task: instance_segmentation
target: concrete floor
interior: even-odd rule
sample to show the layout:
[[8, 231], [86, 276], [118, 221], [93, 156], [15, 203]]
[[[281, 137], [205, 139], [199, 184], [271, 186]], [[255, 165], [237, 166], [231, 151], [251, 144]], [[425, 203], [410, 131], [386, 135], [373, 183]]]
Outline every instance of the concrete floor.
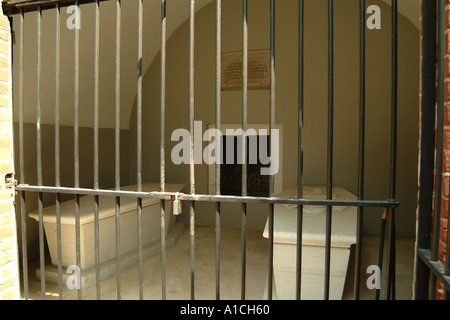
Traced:
[[[215, 249], [215, 233], [213, 228], [196, 227], [195, 254], [195, 299], [202, 300], [215, 300], [216, 290]], [[241, 296], [241, 231], [237, 229], [223, 228], [221, 232], [221, 299], [228, 300], [238, 300]], [[166, 293], [169, 300], [185, 300], [190, 299], [190, 251], [189, 228], [185, 227], [182, 235], [175, 246], [167, 249], [166, 255], [167, 261], [166, 276], [167, 282]], [[263, 238], [261, 231], [248, 230], [247, 239], [247, 254], [246, 299], [253, 300], [267, 299], [264, 291], [268, 275], [268, 251], [269, 243], [267, 239]], [[396, 297], [400, 300], [407, 300], [412, 298], [414, 247], [414, 240], [397, 240], [397, 248]], [[143, 264], [143, 285], [144, 299], [153, 300], [161, 300], [161, 259], [159, 254], [145, 260]], [[364, 238], [361, 275], [361, 300], [374, 299], [375, 292], [367, 289], [366, 281], [370, 274], [366, 274], [367, 266], [378, 263], [378, 239], [372, 238]], [[121, 271], [122, 291], [122, 299], [139, 299], [139, 282], [137, 265]], [[29, 266], [29, 299], [41, 299], [41, 286], [35, 275], [38, 262], [31, 262]], [[101, 299], [108, 300], [113, 300], [117, 298], [116, 276], [101, 281]], [[350, 259], [343, 299], [353, 299], [354, 253]], [[58, 289], [57, 285], [46, 283], [46, 299], [59, 299]], [[96, 287], [83, 290], [83, 299], [97, 299]], [[65, 299], [77, 299], [77, 291], [68, 289], [64, 284], [63, 294]], [[384, 290], [382, 286], [381, 300], [384, 298]], [[381, 282], [384, 287], [384, 276]]]

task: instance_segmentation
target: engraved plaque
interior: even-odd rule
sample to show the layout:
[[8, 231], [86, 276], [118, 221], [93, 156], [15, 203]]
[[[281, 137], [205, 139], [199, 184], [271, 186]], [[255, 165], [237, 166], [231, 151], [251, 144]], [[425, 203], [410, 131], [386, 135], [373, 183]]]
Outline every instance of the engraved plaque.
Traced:
[[[270, 89], [270, 50], [266, 50], [262, 51], [248, 51], [248, 90], [265, 90]], [[221, 59], [222, 65], [222, 83], [221, 87], [222, 91], [233, 90], [242, 90], [242, 52], [234, 52], [230, 53], [222, 53]]]

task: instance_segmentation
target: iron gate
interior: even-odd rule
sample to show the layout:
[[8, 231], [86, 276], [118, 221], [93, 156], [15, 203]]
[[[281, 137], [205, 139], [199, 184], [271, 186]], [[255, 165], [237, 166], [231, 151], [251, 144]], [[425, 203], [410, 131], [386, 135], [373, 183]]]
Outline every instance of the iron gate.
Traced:
[[423, 20], [422, 75], [422, 118], [421, 122], [422, 132], [421, 136], [420, 173], [420, 189], [418, 219], [416, 268], [415, 279], [415, 295], [417, 299], [436, 299], [437, 287], [437, 280], [441, 281], [444, 286], [444, 296], [447, 300], [450, 287], [449, 278], [450, 274], [449, 251], [449, 238], [447, 237], [447, 250], [445, 264], [439, 257], [439, 244], [441, 232], [440, 227], [440, 219], [443, 214], [441, 206], [444, 174], [443, 170], [444, 112], [445, 53], [446, 40], [445, 35], [445, 1], [428, 1], [423, 3]]
[[[133, 191], [121, 190], [120, 171], [120, 86], [122, 57], [120, 49], [123, 38], [121, 31], [121, 0], [114, 0], [116, 5], [115, 53], [115, 190], [99, 188], [99, 73], [101, 61], [99, 53], [101, 1], [6, 1], [3, 6], [6, 14], [20, 22], [20, 29], [14, 30], [19, 58], [14, 64], [14, 68], [18, 68], [18, 97], [13, 106], [19, 110], [19, 134], [17, 138], [20, 175], [16, 190], [20, 193], [22, 225], [23, 298], [28, 299], [28, 280], [25, 197], [31, 193], [38, 193], [39, 241], [42, 298], [45, 299], [45, 270], [46, 266], [44, 249], [43, 198], [45, 194], [54, 194], [56, 206], [58, 249], [61, 258], [61, 197], [67, 194], [75, 197], [77, 266], [81, 268], [80, 245], [80, 197], [86, 195], [94, 196], [93, 208], [95, 225], [95, 260], [97, 296], [100, 300], [99, 237], [99, 196], [106, 196], [115, 198], [117, 298], [121, 300], [120, 231], [120, 216], [121, 198], [136, 198], [139, 281], [139, 297], [143, 300], [142, 205], [144, 199], [159, 199], [161, 216], [161, 265], [162, 299], [166, 299], [166, 227], [165, 222], [167, 200], [189, 202], [191, 298], [195, 299], [195, 286], [196, 202], [209, 202], [215, 204], [216, 242], [216, 298], [220, 300], [220, 288], [221, 204], [229, 202], [240, 203], [242, 220], [242, 267], [241, 298], [246, 299], [246, 263], [247, 203], [263, 203], [269, 207], [269, 233], [268, 298], [272, 299], [274, 233], [274, 204], [289, 204], [297, 206], [297, 265], [296, 298], [301, 300], [302, 231], [303, 205], [326, 206], [325, 282], [324, 298], [329, 299], [330, 284], [332, 206], [348, 206], [357, 207], [357, 234], [354, 297], [359, 300], [361, 272], [361, 259], [363, 211], [366, 207], [384, 208], [383, 222], [388, 224], [388, 243], [386, 293], [387, 299], [395, 299], [395, 209], [400, 205], [396, 199], [397, 124], [397, 0], [392, 0], [392, 73], [390, 184], [389, 199], [384, 201], [370, 201], [364, 198], [364, 180], [366, 99], [365, 95], [366, 65], [365, 52], [366, 4], [365, 0], [359, 0], [360, 10], [360, 75], [358, 181], [358, 199], [353, 201], [333, 199], [334, 74], [334, 21], [333, 0], [328, 0], [328, 116], [327, 145], [327, 198], [323, 200], [312, 200], [303, 198], [304, 80], [304, 0], [298, 0], [299, 31], [298, 44], [298, 123], [297, 198], [279, 198], [274, 193], [274, 177], [270, 177], [270, 196], [260, 197], [247, 195], [247, 163], [242, 166], [242, 196], [220, 195], [220, 164], [215, 168], [216, 194], [196, 194], [193, 133], [195, 105], [194, 96], [195, 0], [189, 0], [189, 103], [186, 107], [189, 115], [190, 149], [189, 194], [180, 194], [166, 191], [166, 116], [165, 112], [166, 80], [166, 45], [167, 41], [166, 10], [167, 0], [161, 0], [161, 20], [160, 145], [160, 191], [144, 192], [142, 188], [142, 164], [143, 53], [143, 9], [146, 2], [138, 0], [137, 56], [135, 61], [137, 65], [136, 93], [137, 109], [137, 188]], [[75, 29], [74, 58], [74, 79], [73, 124], [74, 148], [74, 187], [61, 187], [60, 172], [62, 164], [60, 160], [60, 120], [59, 83], [66, 75], [60, 73], [61, 46], [60, 32], [61, 24], [60, 11], [62, 7], [73, 5], [78, 8], [86, 3], [95, 3], [94, 102], [94, 180], [92, 188], [80, 188], [80, 127], [79, 123], [80, 85], [80, 41], [79, 30]], [[54, 111], [55, 129], [55, 181], [53, 186], [43, 185], [42, 168], [41, 104], [42, 100], [41, 86], [43, 33], [42, 24], [44, 10], [54, 10], [56, 19], [53, 24], [56, 31], [55, 64], [55, 107]], [[24, 158], [26, 154], [24, 143], [24, 66], [24, 47], [29, 44], [25, 41], [24, 24], [30, 11], [37, 12], [37, 19], [34, 23], [36, 32], [37, 102], [36, 107], [37, 185], [30, 185], [25, 178]], [[245, 132], [247, 126], [248, 72], [248, 0], [242, 0], [242, 80], [242, 127]], [[275, 78], [276, 59], [275, 50], [275, 0], [270, 1], [270, 129], [275, 128], [276, 103]], [[222, 37], [221, 18], [222, 0], [216, 0], [216, 71], [216, 101], [215, 106], [216, 128], [221, 128], [221, 43]], [[59, 260], [59, 291], [62, 299], [62, 268]], [[246, 154], [247, 144], [244, 138], [242, 154]], [[82, 299], [82, 290], [78, 289], [78, 297]]]

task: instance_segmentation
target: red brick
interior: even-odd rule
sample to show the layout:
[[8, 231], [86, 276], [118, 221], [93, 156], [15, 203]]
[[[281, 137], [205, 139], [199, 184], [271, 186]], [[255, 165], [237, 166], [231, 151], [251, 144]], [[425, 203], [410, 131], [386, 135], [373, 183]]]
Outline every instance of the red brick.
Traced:
[[443, 199], [441, 201], [441, 218], [446, 219], [448, 218], [448, 214], [449, 206], [448, 208], [449, 202], [449, 200]]
[[439, 242], [438, 257], [441, 262], [445, 264], [446, 260], [446, 248], [445, 243], [444, 243], [440, 241]]
[[447, 56], [445, 59], [445, 76], [447, 79], [450, 75], [450, 57]]
[[445, 105], [444, 108], [444, 126], [450, 126], [450, 103], [449, 105]]
[[445, 177], [445, 175], [442, 180], [442, 195], [446, 197], [447, 199], [449, 195], [449, 177]]
[[450, 172], [450, 151], [445, 151], [447, 152], [443, 152], [443, 172]]
[[446, 36], [446, 41], [445, 52], [446, 54], [450, 53], [450, 33], [446, 33], [445, 38]]
[[[450, 82], [445, 82], [444, 85], [444, 101], [450, 101]], [[450, 42], [450, 39], [449, 40]]]
[[440, 240], [445, 243], [447, 243], [447, 236], [448, 224], [447, 220], [441, 220], [440, 229]]

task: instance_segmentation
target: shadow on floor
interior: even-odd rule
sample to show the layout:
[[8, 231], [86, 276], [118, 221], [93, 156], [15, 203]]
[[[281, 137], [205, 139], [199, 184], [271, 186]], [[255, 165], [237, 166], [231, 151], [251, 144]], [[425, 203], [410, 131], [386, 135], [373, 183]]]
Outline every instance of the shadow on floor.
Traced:
[[[242, 242], [240, 229], [222, 228], [221, 233], [220, 272], [220, 298], [224, 300], [241, 300], [242, 266]], [[195, 299], [202, 300], [214, 300], [216, 296], [216, 235], [213, 228], [197, 227], [195, 237]], [[166, 250], [166, 299], [171, 300], [189, 300], [191, 291], [191, 265], [190, 258], [191, 252], [189, 232], [189, 227], [185, 227], [182, 236], [174, 246]], [[266, 299], [265, 289], [268, 277], [268, 263], [269, 241], [262, 236], [262, 231], [248, 230], [247, 235], [246, 280], [246, 300], [261, 300]], [[407, 300], [412, 298], [414, 242], [409, 240], [398, 240], [397, 247], [396, 299]], [[161, 273], [161, 256], [158, 254], [143, 261], [143, 287], [144, 299], [153, 300], [160, 300], [162, 296]], [[372, 264], [376, 265], [378, 260], [378, 240], [374, 238], [364, 238], [361, 275], [361, 300], [374, 300], [375, 292], [367, 289], [366, 284], [367, 278], [371, 275], [366, 273], [367, 267]], [[125, 300], [139, 299], [139, 274], [137, 265], [121, 271], [121, 298]], [[37, 261], [29, 264], [29, 299], [41, 299], [41, 284], [36, 279], [36, 270], [39, 264]], [[117, 300], [117, 277], [113, 276], [100, 282], [101, 299], [108, 300]], [[350, 258], [343, 299], [349, 300], [353, 299], [354, 267], [354, 247]], [[45, 287], [46, 293], [46, 299], [59, 299], [58, 285], [47, 283]], [[95, 286], [82, 291], [82, 298], [89, 300], [97, 299], [97, 291]], [[78, 299], [77, 290], [70, 290], [64, 284], [63, 289], [63, 299]], [[384, 279], [382, 279], [382, 293], [380, 298], [384, 300]]]

